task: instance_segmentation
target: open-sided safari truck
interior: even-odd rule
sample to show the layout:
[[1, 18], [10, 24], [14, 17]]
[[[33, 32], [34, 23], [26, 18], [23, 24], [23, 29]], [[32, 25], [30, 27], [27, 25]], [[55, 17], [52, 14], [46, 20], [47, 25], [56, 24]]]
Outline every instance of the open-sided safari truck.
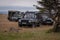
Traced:
[[22, 13], [19, 11], [8, 11], [8, 20], [11, 21], [17, 21], [23, 17], [23, 13]]
[[40, 20], [38, 19], [36, 14], [38, 13], [32, 12], [25, 12], [25, 14], [23, 18], [19, 19], [18, 24], [20, 27], [24, 25], [33, 26], [40, 26]]

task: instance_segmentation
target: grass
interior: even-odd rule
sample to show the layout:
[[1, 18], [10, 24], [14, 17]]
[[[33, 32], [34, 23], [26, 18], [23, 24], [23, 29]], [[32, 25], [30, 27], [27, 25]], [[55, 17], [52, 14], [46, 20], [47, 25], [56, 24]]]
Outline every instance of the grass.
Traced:
[[60, 40], [60, 33], [46, 33], [47, 30], [42, 30], [44, 31], [37, 31], [31, 32], [30, 30], [28, 33], [28, 31], [20, 33], [22, 32], [17, 33], [11, 32], [6, 33], [8, 32], [1, 32], [0, 35], [0, 40]]
[[[50, 31], [47, 30], [51, 29], [51, 26], [43, 26], [36, 28], [20, 28], [18, 27], [18, 23], [16, 22], [11, 22], [7, 20], [7, 15], [0, 14], [0, 32], [1, 30], [0, 35], [0, 40], [60, 40], [60, 33], [55, 33], [51, 32], [50, 34]], [[12, 27], [13, 27], [17, 29], [22, 29], [20, 30], [18, 31], [20, 32], [3, 32], [6, 31], [10, 31], [8, 30]], [[48, 32], [47, 33], [47, 31], [48, 31]]]

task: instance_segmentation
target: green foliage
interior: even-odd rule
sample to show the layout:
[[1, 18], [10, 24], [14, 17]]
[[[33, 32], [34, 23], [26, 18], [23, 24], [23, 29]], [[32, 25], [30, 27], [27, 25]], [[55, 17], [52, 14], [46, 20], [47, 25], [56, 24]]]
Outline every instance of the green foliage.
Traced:
[[32, 30], [33, 31], [28, 31], [21, 33], [23, 32], [17, 33], [15, 33], [11, 32], [13, 33], [8, 32], [10, 33], [7, 32], [3, 33], [4, 32], [0, 32], [0, 40], [60, 40], [60, 33], [46, 33], [47, 30], [41, 30], [37, 31], [39, 30], [34, 31]]
[[[43, 6], [43, 8], [36, 6], [37, 9], [43, 11], [44, 10], [44, 11], [47, 10], [53, 10], [51, 9], [55, 10], [56, 8], [56, 4], [57, 4], [56, 0], [40, 0], [42, 1], [38, 1], [38, 4], [42, 6]], [[42, 9], [43, 9], [43, 10], [42, 10]]]

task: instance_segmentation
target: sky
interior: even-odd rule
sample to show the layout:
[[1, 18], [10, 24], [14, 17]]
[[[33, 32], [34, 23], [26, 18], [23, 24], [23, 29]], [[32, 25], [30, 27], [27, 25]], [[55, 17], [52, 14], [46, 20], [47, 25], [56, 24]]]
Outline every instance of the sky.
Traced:
[[22, 6], [29, 7], [33, 7], [33, 5], [37, 5], [37, 1], [39, 0], [0, 0], [0, 6]]
[[[26, 11], [30, 11], [28, 10], [33, 11], [31, 10], [37, 11], [36, 7], [32, 6], [34, 5], [38, 5], [37, 1], [40, 1], [38, 0], [0, 0], [0, 13], [4, 13], [7, 11], [8, 13], [8, 10], [15, 10]], [[3, 11], [4, 11], [5, 12], [3, 12]]]

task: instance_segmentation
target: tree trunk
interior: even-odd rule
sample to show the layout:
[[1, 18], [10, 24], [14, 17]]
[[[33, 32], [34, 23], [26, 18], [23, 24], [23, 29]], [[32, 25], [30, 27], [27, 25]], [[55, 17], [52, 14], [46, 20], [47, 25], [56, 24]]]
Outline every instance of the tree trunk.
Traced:
[[60, 25], [59, 27], [60, 23], [60, 12], [59, 14], [58, 12], [57, 17], [54, 24], [54, 32], [59, 32], [60, 30]]
[[56, 32], [57, 32], [58, 26], [58, 17], [56, 21], [55, 19], [53, 31]]

